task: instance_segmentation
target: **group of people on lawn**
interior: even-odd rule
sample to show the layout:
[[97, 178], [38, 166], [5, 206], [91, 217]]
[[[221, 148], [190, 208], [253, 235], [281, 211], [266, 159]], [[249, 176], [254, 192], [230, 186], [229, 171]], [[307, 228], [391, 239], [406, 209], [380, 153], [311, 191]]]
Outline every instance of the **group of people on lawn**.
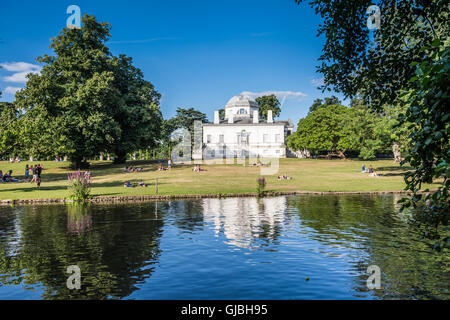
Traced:
[[[40, 188], [41, 182], [41, 175], [43, 168], [42, 164], [38, 164], [33, 167], [33, 165], [29, 166], [30, 165], [26, 164], [25, 169], [25, 180], [23, 179], [14, 178], [12, 175], [13, 170], [8, 170], [4, 175], [2, 170], [0, 170], [0, 182], [26, 182], [30, 181], [30, 183], [36, 183], [38, 188]], [[31, 181], [30, 178], [30, 172], [32, 175]]]
[[377, 173], [373, 168], [371, 164], [368, 169], [367, 167], [366, 169], [365, 164], [362, 165], [362, 169], [361, 173], [369, 173], [369, 176], [373, 177], [377, 177], [378, 175]]

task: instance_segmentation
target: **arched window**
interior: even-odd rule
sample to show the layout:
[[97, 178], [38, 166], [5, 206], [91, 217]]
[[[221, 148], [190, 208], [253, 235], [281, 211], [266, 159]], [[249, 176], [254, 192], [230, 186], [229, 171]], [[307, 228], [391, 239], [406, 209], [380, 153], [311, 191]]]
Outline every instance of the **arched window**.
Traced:
[[238, 112], [238, 114], [245, 114], [248, 112], [243, 108], [241, 108]]

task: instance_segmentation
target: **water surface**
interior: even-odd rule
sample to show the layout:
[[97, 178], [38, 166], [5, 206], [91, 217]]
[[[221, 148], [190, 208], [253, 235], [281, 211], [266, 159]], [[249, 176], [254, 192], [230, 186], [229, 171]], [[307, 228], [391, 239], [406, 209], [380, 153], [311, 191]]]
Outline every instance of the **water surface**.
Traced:
[[[61, 205], [0, 207], [0, 299], [450, 299], [450, 258], [448, 252], [436, 253], [406, 221], [408, 217], [398, 214], [397, 195], [370, 195], [308, 196], [257, 198], [210, 199], [81, 206]], [[68, 290], [66, 283], [69, 274], [65, 272], [69, 265], [79, 265], [81, 272], [81, 290]], [[378, 265], [381, 271], [381, 289], [368, 289], [366, 283], [368, 276], [366, 272], [369, 265]]]

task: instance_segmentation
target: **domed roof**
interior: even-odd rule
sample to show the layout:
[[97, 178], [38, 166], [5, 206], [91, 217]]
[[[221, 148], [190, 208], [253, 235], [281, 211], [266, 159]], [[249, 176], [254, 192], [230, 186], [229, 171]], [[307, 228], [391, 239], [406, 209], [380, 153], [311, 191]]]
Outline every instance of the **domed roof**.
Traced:
[[228, 101], [225, 107], [225, 108], [242, 107], [254, 107], [259, 108], [259, 107], [258, 103], [249, 96], [241, 94], [233, 97]]

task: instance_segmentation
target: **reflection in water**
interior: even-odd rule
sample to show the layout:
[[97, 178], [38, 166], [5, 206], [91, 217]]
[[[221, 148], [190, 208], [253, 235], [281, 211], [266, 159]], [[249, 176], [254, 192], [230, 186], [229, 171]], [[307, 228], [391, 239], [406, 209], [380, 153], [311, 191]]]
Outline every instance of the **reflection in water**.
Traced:
[[280, 225], [287, 219], [285, 212], [287, 205], [286, 197], [276, 197], [272, 198], [241, 198], [217, 199], [204, 199], [202, 208], [205, 221], [213, 223], [216, 234], [223, 232], [228, 240], [228, 243], [239, 247], [249, 248], [259, 239], [269, 241], [276, 241], [279, 234]]
[[[51, 205], [37, 206], [0, 207], [0, 299], [223, 299], [398, 299], [449, 299], [450, 259], [448, 252], [436, 253], [406, 222], [405, 216], [398, 214], [398, 196], [347, 195], [343, 196], [294, 196], [256, 199], [249, 198], [209, 199], [142, 203], [78, 206]], [[382, 270], [382, 290], [369, 290], [366, 286], [367, 266], [377, 264]], [[82, 271], [81, 290], [66, 289], [66, 268], [70, 265], [78, 265]]]
[[89, 231], [92, 225], [92, 216], [89, 211], [90, 207], [88, 204], [72, 204], [67, 206], [67, 230], [71, 233], [79, 235], [82, 233]]

